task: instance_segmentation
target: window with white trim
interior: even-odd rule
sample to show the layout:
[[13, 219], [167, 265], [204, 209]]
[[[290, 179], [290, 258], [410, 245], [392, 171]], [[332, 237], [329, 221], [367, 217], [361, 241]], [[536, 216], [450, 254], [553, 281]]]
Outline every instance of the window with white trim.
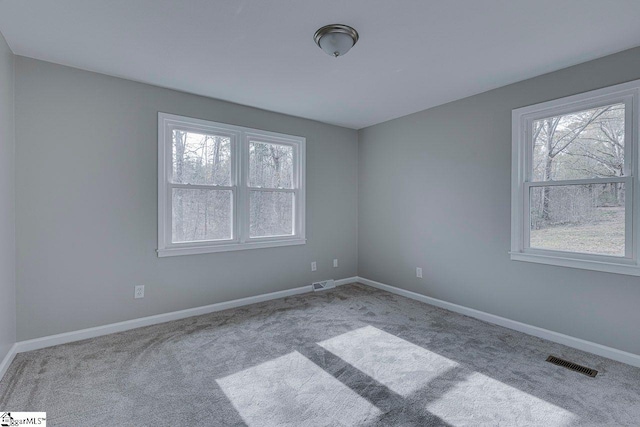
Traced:
[[640, 91], [640, 80], [514, 110], [512, 114], [512, 228], [511, 259], [624, 274], [640, 275], [639, 251], [638, 168], [638, 119]]
[[306, 242], [305, 235], [305, 138], [287, 135], [162, 113], [158, 113], [158, 126], [159, 179], [158, 190], [158, 256], [183, 255], [302, 244]]

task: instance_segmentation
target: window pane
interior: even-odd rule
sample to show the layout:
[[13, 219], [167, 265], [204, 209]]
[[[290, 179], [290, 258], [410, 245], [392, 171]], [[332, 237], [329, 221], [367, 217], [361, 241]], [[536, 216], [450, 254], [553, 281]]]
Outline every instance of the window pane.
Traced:
[[172, 149], [173, 155], [173, 166], [172, 183], [202, 185], [216, 185], [231, 186], [231, 141], [229, 137], [174, 129]]
[[274, 188], [284, 188], [288, 189], [293, 188], [293, 147], [290, 146], [259, 142], [250, 142], [249, 185], [253, 187]]
[[226, 190], [199, 190], [174, 188], [172, 202], [172, 243], [183, 242], [219, 240], [228, 240], [232, 238], [232, 191]]
[[584, 111], [537, 120], [533, 122], [533, 152], [532, 181], [540, 181], [578, 179], [598, 177], [611, 177], [624, 176], [625, 104], [615, 104]]
[[293, 235], [293, 202], [294, 194], [285, 192], [251, 191], [250, 198], [250, 237], [261, 237], [274, 236]]
[[532, 187], [530, 196], [531, 208], [531, 220], [530, 247], [535, 248], [596, 254], [625, 256], [625, 189], [622, 183]]

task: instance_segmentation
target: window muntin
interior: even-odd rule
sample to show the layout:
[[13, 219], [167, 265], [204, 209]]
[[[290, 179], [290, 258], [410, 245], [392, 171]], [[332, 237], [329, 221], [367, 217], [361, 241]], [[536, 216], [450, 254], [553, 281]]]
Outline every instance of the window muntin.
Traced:
[[305, 243], [304, 212], [304, 138], [296, 137], [166, 114], [159, 112], [159, 184], [158, 209], [159, 239], [158, 256], [179, 255], [276, 246]]
[[513, 111], [512, 230], [511, 259], [517, 260], [638, 275], [638, 200], [637, 169], [638, 103], [640, 82], [634, 82], [518, 109]]

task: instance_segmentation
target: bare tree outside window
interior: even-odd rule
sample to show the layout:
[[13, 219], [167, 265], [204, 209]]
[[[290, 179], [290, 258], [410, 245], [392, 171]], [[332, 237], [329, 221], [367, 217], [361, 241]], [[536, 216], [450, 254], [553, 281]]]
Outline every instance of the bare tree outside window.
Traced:
[[283, 189], [291, 189], [293, 182], [293, 146], [279, 145], [270, 143], [254, 142], [252, 141], [249, 146], [250, 166], [250, 187], [257, 187]]
[[232, 210], [232, 192], [225, 190], [201, 190], [179, 189], [175, 188], [173, 192], [173, 208], [174, 212], [173, 231], [173, 242], [207, 241], [216, 240], [228, 240], [232, 238], [232, 224], [231, 220]]

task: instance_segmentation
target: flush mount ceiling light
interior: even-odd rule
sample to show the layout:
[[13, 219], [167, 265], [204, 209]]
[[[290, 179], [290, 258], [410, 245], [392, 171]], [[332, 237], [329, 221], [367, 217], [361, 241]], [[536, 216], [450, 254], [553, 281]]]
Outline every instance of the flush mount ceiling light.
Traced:
[[323, 51], [329, 55], [336, 57], [344, 55], [355, 45], [359, 38], [358, 32], [353, 28], [349, 26], [338, 24], [334, 24], [330, 25], [327, 25], [317, 30], [314, 36], [314, 39], [316, 43]]

